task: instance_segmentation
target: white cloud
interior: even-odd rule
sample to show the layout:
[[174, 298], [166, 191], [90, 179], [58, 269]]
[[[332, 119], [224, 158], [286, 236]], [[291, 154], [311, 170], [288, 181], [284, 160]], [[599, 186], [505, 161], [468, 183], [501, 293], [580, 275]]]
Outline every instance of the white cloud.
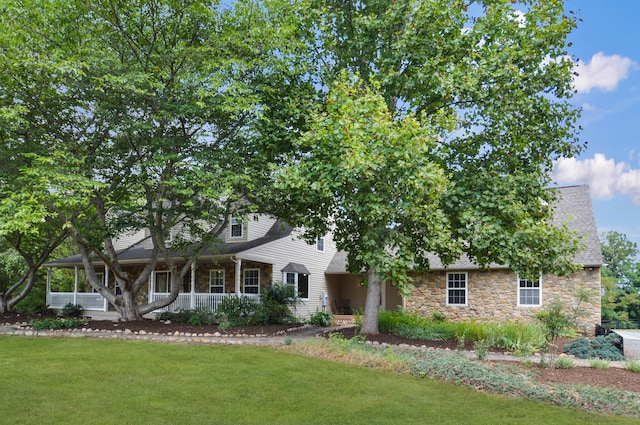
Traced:
[[574, 85], [577, 91], [581, 93], [588, 93], [594, 88], [598, 88], [604, 91], [612, 91], [616, 89], [619, 82], [627, 78], [631, 69], [638, 69], [638, 64], [629, 58], [618, 55], [607, 56], [602, 52], [597, 52], [588, 63], [580, 60], [576, 61], [574, 69], [579, 74], [574, 79]]
[[607, 159], [604, 154], [596, 153], [592, 159], [578, 160], [574, 158], [562, 159], [555, 162], [553, 177], [559, 184], [589, 184], [592, 197], [596, 199], [608, 199], [616, 195], [630, 196], [634, 204], [640, 205], [640, 169], [633, 169], [624, 162], [617, 163], [612, 159]]

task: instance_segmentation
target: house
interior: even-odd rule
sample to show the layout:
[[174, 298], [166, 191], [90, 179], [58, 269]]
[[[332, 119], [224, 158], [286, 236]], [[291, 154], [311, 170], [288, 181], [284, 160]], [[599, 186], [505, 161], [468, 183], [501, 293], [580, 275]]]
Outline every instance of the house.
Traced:
[[[545, 273], [536, 281], [522, 279], [505, 265], [493, 264], [487, 271], [463, 257], [454, 264], [445, 267], [435, 255], [430, 260], [430, 272], [422, 274], [414, 274], [414, 287], [409, 298], [401, 298], [394, 286], [383, 284], [381, 305], [382, 309], [394, 309], [400, 307], [430, 318], [436, 312], [444, 314], [450, 320], [509, 321], [528, 321], [534, 318], [536, 312], [553, 301], [560, 301], [571, 307], [579, 307], [582, 312], [581, 327], [590, 331], [593, 326], [601, 321], [601, 287], [600, 268], [603, 263], [588, 185], [559, 188], [560, 199], [555, 211], [554, 220], [558, 224], [566, 221], [570, 229], [583, 236], [584, 249], [575, 256], [574, 263], [580, 265], [581, 271], [565, 278]], [[338, 252], [326, 271], [328, 292], [332, 298], [350, 299], [353, 306], [360, 307], [364, 305], [365, 294], [359, 283], [359, 277], [346, 273], [346, 254]], [[590, 298], [578, 306], [578, 291], [588, 291]]]
[[[243, 295], [257, 299], [265, 287], [279, 281], [293, 284], [301, 301], [297, 309], [298, 316], [305, 317], [316, 311], [330, 311], [344, 313], [364, 307], [366, 291], [360, 284], [362, 276], [346, 272], [346, 253], [337, 251], [330, 234], [318, 239], [315, 245], [307, 244], [294, 229], [271, 217], [258, 216], [256, 220], [230, 223], [222, 244], [199, 258], [176, 301], [168, 309], [207, 307], [214, 309], [224, 296]], [[561, 301], [576, 307], [578, 290], [590, 291], [591, 298], [579, 306], [584, 313], [584, 328], [600, 323], [600, 270], [602, 258], [588, 186], [560, 187], [560, 199], [555, 212], [555, 222], [560, 223], [567, 221], [569, 228], [584, 236], [585, 249], [576, 255], [574, 262], [582, 267], [582, 271], [566, 278], [544, 273], [537, 281], [522, 279], [506, 266], [494, 264], [486, 271], [464, 258], [446, 268], [435, 255], [430, 261], [431, 269], [428, 273], [414, 275], [414, 288], [410, 297], [404, 299], [393, 285], [386, 283], [382, 286], [381, 309], [403, 308], [430, 317], [437, 311], [452, 320], [470, 320], [495, 321], [532, 319], [537, 311], [552, 301]], [[60, 308], [69, 302], [82, 304], [87, 309], [107, 310], [107, 303], [82, 282], [82, 264], [79, 255], [47, 263], [48, 268], [71, 268], [75, 270], [74, 291], [60, 292], [48, 291], [48, 301], [52, 308]], [[151, 276], [146, 296], [152, 300], [167, 293], [168, 272], [160, 264]], [[142, 244], [122, 253], [120, 259], [134, 270], [142, 267], [150, 249]], [[110, 282], [108, 271], [103, 269], [105, 282]]]

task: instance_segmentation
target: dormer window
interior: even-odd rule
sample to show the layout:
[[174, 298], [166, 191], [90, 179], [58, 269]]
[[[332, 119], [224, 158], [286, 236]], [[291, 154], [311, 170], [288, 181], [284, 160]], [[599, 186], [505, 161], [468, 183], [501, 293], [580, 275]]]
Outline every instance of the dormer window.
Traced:
[[243, 223], [242, 221], [235, 218], [231, 219], [230, 233], [230, 237], [233, 238], [242, 238], [243, 236]]

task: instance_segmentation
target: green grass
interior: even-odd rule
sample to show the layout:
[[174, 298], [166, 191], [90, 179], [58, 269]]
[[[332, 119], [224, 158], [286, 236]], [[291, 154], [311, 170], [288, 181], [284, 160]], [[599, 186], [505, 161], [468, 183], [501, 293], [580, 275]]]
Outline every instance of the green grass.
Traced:
[[0, 381], [3, 389], [0, 393], [0, 424], [187, 424], [398, 424], [550, 424], [614, 424], [639, 423], [633, 419], [600, 415], [533, 402], [490, 395], [453, 385], [260, 347], [176, 345], [132, 341], [62, 338], [0, 337]]

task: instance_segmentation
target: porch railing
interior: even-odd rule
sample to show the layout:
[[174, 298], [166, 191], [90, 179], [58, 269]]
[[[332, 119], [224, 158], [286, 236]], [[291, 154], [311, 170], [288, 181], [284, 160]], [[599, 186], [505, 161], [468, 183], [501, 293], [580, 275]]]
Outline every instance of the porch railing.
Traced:
[[[191, 310], [204, 308], [215, 311], [224, 298], [235, 297], [235, 294], [190, 293], [180, 293], [175, 301], [171, 304], [155, 311], [157, 312], [187, 310]], [[108, 304], [99, 293], [49, 292], [49, 307], [56, 309], [61, 309], [69, 303], [82, 305], [85, 311], [106, 311]], [[150, 296], [150, 302], [167, 297], [169, 293], [152, 293]], [[257, 303], [260, 303], [260, 296], [256, 294], [244, 294], [242, 295]]]
[[[155, 311], [158, 312], [184, 310], [207, 309], [213, 311], [215, 311], [225, 298], [234, 297], [237, 295], [233, 294], [191, 293], [180, 293], [175, 301], [171, 304]], [[150, 302], [167, 297], [169, 293], [152, 293], [150, 297]], [[242, 294], [242, 296], [246, 297], [252, 301], [258, 303], [260, 302], [260, 296], [256, 294]]]
[[82, 305], [85, 310], [96, 311], [105, 311], [105, 307], [106, 305], [105, 300], [99, 293], [63, 292], [49, 292], [49, 304], [50, 308], [61, 309], [68, 304], [77, 304]]

